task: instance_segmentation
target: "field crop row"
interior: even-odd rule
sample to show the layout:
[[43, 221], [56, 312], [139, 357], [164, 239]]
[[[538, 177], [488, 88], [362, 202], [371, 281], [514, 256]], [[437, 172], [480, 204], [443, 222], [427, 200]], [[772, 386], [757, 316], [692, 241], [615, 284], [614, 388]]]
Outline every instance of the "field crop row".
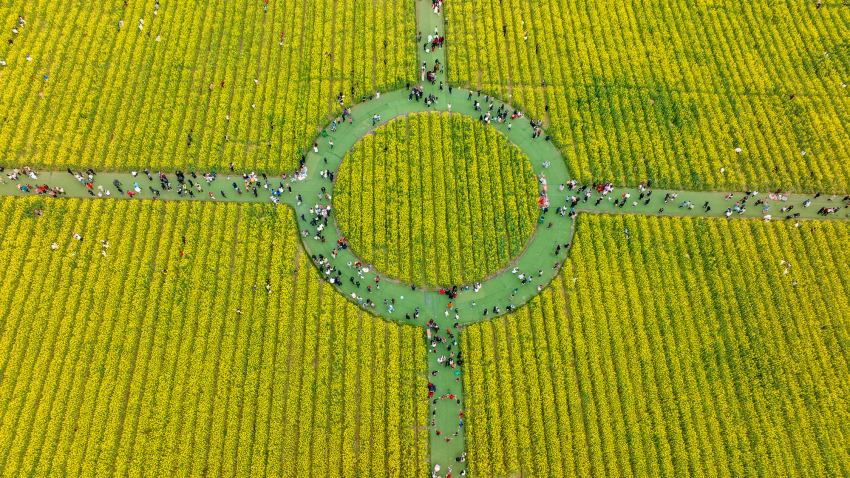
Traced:
[[[37, 199], [0, 199], [0, 251], [8, 264], [0, 273], [0, 378], [0, 469], [5, 476], [109, 475], [206, 476], [291, 476], [295, 469], [321, 476], [423, 476], [427, 467], [427, 447], [424, 350], [420, 330], [387, 323], [362, 313], [321, 279], [300, 248], [289, 208], [204, 203], [67, 200], [41, 204]], [[42, 206], [45, 215], [33, 218], [32, 208]]]
[[850, 46], [845, 39], [850, 10], [839, 3], [799, 2], [753, 2], [665, 0], [649, 4], [598, 0], [577, 3], [566, 0], [461, 0], [448, 3], [448, 73], [452, 81], [494, 92], [515, 102], [534, 117], [547, 119], [575, 177], [582, 180], [610, 180], [631, 186], [651, 177], [657, 185], [691, 189], [746, 189], [844, 192], [850, 190], [850, 86]]
[[320, 127], [341, 110], [335, 99], [342, 91], [348, 104], [376, 91], [398, 87], [415, 74], [414, 25], [413, 5], [405, 0], [393, 0], [377, 3], [349, 0], [305, 0], [270, 3], [266, 13], [262, 1], [161, 1], [155, 16], [154, 2], [137, 2], [55, 3], [39, 0], [0, 7], [2, 27], [16, 25], [19, 13], [27, 22], [11, 44], [0, 45], [0, 58], [8, 63], [0, 69], [0, 165], [17, 166], [25, 164], [44, 168], [87, 167], [115, 169], [226, 168], [231, 161], [241, 168], [283, 171], [297, 167], [297, 148], [306, 146]]
[[[850, 316], [850, 259], [840, 246], [850, 239], [850, 229], [843, 223], [807, 222], [797, 228], [788, 223], [581, 215], [575, 243], [560, 277], [529, 306], [501, 320], [468, 327], [463, 336], [466, 365], [467, 440], [471, 468], [476, 476], [501, 476], [518, 471], [524, 476], [842, 476], [850, 473], [850, 454], [846, 446], [850, 432], [850, 329], [846, 318]], [[631, 242], [625, 240], [623, 229], [630, 229]]]

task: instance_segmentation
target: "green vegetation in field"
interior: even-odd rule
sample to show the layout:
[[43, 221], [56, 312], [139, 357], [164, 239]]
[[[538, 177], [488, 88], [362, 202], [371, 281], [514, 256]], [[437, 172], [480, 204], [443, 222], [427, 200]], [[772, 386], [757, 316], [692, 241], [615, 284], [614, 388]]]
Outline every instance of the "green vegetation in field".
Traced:
[[[730, 476], [752, 474], [772, 476], [844, 476], [850, 471], [850, 453], [845, 445], [850, 431], [848, 344], [850, 261], [842, 249], [821, 244], [845, 244], [850, 236], [846, 223], [806, 222], [796, 229], [791, 223], [581, 215], [572, 252], [559, 279], [528, 306], [506, 319], [468, 327], [463, 337], [467, 371], [465, 382], [469, 421], [467, 436], [471, 466], [476, 476], [499, 476], [522, 470], [522, 476]], [[630, 229], [631, 241], [624, 240], [623, 229]]]
[[76, 200], [53, 201], [43, 206], [45, 215], [35, 218], [25, 210], [30, 199], [4, 198], [0, 200], [0, 250], [7, 264], [0, 273], [0, 331], [0, 474], [8, 476], [182, 475], [191, 476], [292, 476], [295, 469], [321, 476], [423, 476], [427, 467], [427, 447], [424, 350], [419, 329], [388, 323], [362, 312], [321, 279], [299, 246], [289, 208], [192, 202], [147, 202]]
[[428, 113], [411, 115], [391, 122], [363, 139], [344, 160], [338, 175], [334, 202], [341, 232], [349, 237], [353, 250], [383, 273], [414, 284], [462, 284], [481, 279], [503, 267], [520, 252], [534, 230], [537, 218], [536, 201], [538, 186], [528, 158], [494, 129], [461, 115]]

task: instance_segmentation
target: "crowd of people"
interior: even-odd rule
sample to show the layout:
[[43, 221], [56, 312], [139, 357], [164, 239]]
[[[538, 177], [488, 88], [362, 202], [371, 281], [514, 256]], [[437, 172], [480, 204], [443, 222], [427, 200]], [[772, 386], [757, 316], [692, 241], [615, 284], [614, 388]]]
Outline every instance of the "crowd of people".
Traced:
[[[580, 203], [589, 203], [594, 196], [593, 206], [598, 207], [605, 201], [611, 202], [614, 207], [625, 208], [628, 204], [632, 207], [647, 207], [653, 199], [652, 180], [639, 184], [636, 197], [628, 190], [616, 197], [612, 195], [615, 187], [609, 181], [580, 186], [576, 181], [571, 180], [559, 186], [559, 191], [568, 191], [566, 204], [557, 208], [557, 213], [562, 216], [568, 214], [573, 218]], [[758, 191], [746, 191], [738, 198], [732, 193], [726, 195], [722, 200], [734, 202], [726, 206], [723, 216], [729, 218], [735, 215], [742, 215], [746, 213], [748, 204], [758, 207], [763, 219], [768, 221], [773, 218], [772, 212], [776, 207], [785, 219], [795, 219], [802, 215], [798, 212], [790, 212], [797, 207], [808, 208], [813, 204], [813, 200], [821, 197], [822, 193], [817, 193], [813, 197], [802, 200], [799, 205], [780, 205], [791, 200], [787, 193], [775, 192], [762, 197]], [[826, 199], [836, 204], [832, 206], [823, 206], [818, 209], [817, 214], [823, 216], [838, 214], [843, 210], [848, 210], [847, 217], [850, 217], [850, 195], [841, 197], [833, 196]], [[657, 214], [664, 214], [666, 206], [671, 203], [676, 204], [678, 208], [689, 211], [697, 208], [697, 203], [690, 199], [678, 200], [679, 192], [666, 192]], [[711, 201], [704, 201], [700, 208], [704, 214], [709, 215], [713, 209]]]
[[[435, 362], [436, 366], [432, 365], [427, 386], [428, 398], [431, 402], [431, 414], [429, 424], [430, 431], [438, 439], [449, 443], [461, 436], [465, 422], [465, 414], [460, 396], [461, 390], [461, 367], [465, 361], [458, 347], [457, 337], [464, 327], [459, 323], [459, 311], [455, 309], [453, 313], [453, 323], [442, 328], [436, 319], [429, 319], [426, 323], [426, 338], [429, 344], [429, 362]], [[466, 476], [466, 453], [454, 457], [457, 465], [461, 467], [460, 476]], [[435, 463], [434, 476], [441, 472], [441, 465]], [[452, 413], [449, 417], [438, 417], [438, 410], [444, 413]], [[451, 476], [453, 465], [447, 465], [447, 476]], [[439, 427], [447, 423], [451, 423], [449, 431]], [[414, 314], [418, 319], [418, 310]], [[444, 383], [439, 387], [437, 383]], [[451, 300], [452, 295], [447, 294]]]
[[432, 0], [432, 9], [435, 15], [439, 15], [442, 13], [443, 5], [443, 0]]
[[20, 169], [14, 168], [7, 173], [3, 167], [0, 167], [0, 173], [5, 174], [6, 178], [10, 181], [16, 182], [16, 186], [17, 190], [26, 193], [32, 192], [39, 195], [45, 195], [51, 197], [60, 197], [65, 195], [65, 191], [63, 187], [59, 186], [52, 187], [44, 183], [33, 185], [28, 180], [38, 181], [38, 176], [34, 170], [27, 165]]
[[[445, 37], [439, 33], [439, 29], [435, 26], [434, 32], [427, 35], [426, 41], [422, 43], [424, 53], [430, 53], [439, 48], [443, 48], [445, 44]], [[422, 33], [418, 31], [416, 38], [417, 43], [422, 42], [423, 38]]]
[[[178, 170], [171, 176], [161, 171], [154, 173], [147, 169], [140, 172], [134, 170], [130, 172], [130, 180], [126, 183], [119, 179], [99, 181], [96, 172], [92, 169], [81, 171], [68, 168], [67, 172], [75, 181], [81, 185], [89, 196], [101, 198], [113, 197], [113, 190], [119, 195], [125, 195], [130, 198], [147, 197], [154, 199], [160, 198], [164, 192], [171, 192], [179, 198], [183, 197], [193, 199], [206, 193], [205, 198], [215, 200], [218, 196], [227, 199], [227, 189], [235, 196], [246, 194], [258, 199], [261, 195], [268, 196], [271, 202], [278, 204], [282, 196], [292, 193], [292, 184], [306, 179], [307, 171], [303, 155], [300, 167], [293, 172], [284, 173], [274, 180], [265, 173], [247, 172], [237, 175], [231, 162], [231, 174], [226, 175], [227, 187], [222, 187], [221, 175], [213, 171], [198, 173], [193, 170], [188, 172]], [[51, 185], [46, 182], [39, 182], [39, 176], [31, 167], [27, 166], [20, 169], [15, 168], [7, 172], [2, 166], [0, 170], [9, 181], [16, 181], [16, 188], [22, 192], [57, 197], [68, 196], [64, 186], [57, 184]], [[333, 172], [325, 171], [326, 176], [333, 179]]]

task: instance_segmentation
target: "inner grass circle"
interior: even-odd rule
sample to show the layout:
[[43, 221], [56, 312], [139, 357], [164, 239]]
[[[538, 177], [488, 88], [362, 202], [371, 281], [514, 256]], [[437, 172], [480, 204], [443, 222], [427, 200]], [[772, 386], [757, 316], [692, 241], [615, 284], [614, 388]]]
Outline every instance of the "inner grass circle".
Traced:
[[357, 255], [390, 277], [418, 286], [440, 286], [469, 284], [486, 278], [507, 266], [523, 249], [536, 227], [538, 186], [529, 159], [494, 128], [462, 115], [446, 113], [418, 113], [395, 119], [361, 139], [345, 157], [338, 172], [333, 201], [339, 228]]

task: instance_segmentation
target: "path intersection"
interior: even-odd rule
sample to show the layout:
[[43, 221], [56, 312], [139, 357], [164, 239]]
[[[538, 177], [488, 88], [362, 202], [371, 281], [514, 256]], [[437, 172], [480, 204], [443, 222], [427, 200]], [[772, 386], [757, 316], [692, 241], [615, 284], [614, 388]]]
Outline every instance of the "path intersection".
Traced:
[[[342, 122], [334, 132], [324, 129], [316, 140], [317, 152], [310, 147], [304, 159], [306, 174], [295, 180], [294, 175], [258, 178], [258, 192], [237, 194], [232, 183], [243, 184], [243, 175], [220, 172], [209, 182], [198, 174], [192, 181], [202, 184], [203, 192], [177, 194], [177, 183], [172, 190], [162, 189], [155, 172], [151, 181], [144, 173], [98, 172], [88, 188], [69, 171], [37, 173], [37, 180], [23, 175], [12, 181], [5, 170], [0, 183], [0, 195], [33, 196], [32, 189], [44, 184], [65, 189], [63, 197], [96, 198], [108, 189], [112, 199], [128, 199], [131, 190], [137, 199], [237, 202], [283, 203], [293, 207], [303, 245], [325, 280], [329, 280], [338, 291], [369, 312], [395, 322], [424, 327], [423, 338], [427, 352], [429, 391], [429, 413], [430, 473], [459, 476], [467, 463], [458, 460], [465, 451], [462, 358], [459, 346], [462, 327], [505, 314], [529, 302], [553, 280], [567, 256], [575, 227], [573, 215], [580, 212], [676, 216], [781, 219], [848, 219], [845, 197], [800, 195], [749, 195], [746, 209], [729, 211], [746, 196], [740, 193], [674, 191], [645, 188], [615, 188], [602, 194], [591, 187], [584, 192], [566, 186], [571, 178], [559, 150], [543, 135], [535, 139], [529, 117], [513, 119], [511, 128], [495, 121], [490, 124], [527, 155], [539, 180], [539, 194], [549, 202], [524, 250], [505, 268], [480, 282], [480, 287], [469, 284], [442, 284], [442, 289], [417, 287], [384, 275], [350, 249], [336, 223], [333, 207], [334, 184], [324, 172], [329, 171], [336, 175], [345, 156], [359, 140], [393, 119], [414, 113], [443, 112], [466, 115], [479, 120], [488, 108], [487, 95], [456, 87], [450, 92], [445, 75], [445, 47], [426, 52], [423, 43], [429, 34], [445, 35], [442, 15], [434, 14], [427, 0], [416, 0], [417, 28], [424, 38], [417, 43], [419, 66], [431, 70], [436, 59], [443, 68], [432, 83], [419, 81], [424, 96], [438, 97], [432, 106], [409, 98], [410, 89], [385, 92], [351, 108], [352, 123]], [[825, 208], [837, 208], [836, 213], [826, 216], [817, 214]], [[490, 98], [497, 108], [505, 103]], [[794, 205], [793, 210], [782, 212], [782, 208]], [[18, 187], [29, 184], [29, 192]]]

